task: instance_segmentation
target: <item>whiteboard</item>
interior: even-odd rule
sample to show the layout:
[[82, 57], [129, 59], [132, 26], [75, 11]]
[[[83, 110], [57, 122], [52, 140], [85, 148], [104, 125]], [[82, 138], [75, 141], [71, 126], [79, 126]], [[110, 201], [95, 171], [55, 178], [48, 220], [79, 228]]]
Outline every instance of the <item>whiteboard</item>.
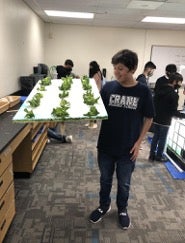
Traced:
[[181, 73], [183, 76], [183, 85], [185, 82], [185, 47], [165, 46], [163, 46], [153, 45], [151, 49], [151, 56], [150, 60], [156, 65], [156, 69], [154, 72], [153, 76], [149, 78], [149, 83], [155, 83], [158, 78], [164, 75], [165, 75], [165, 71], [166, 65], [174, 63], [177, 67], [177, 71]]

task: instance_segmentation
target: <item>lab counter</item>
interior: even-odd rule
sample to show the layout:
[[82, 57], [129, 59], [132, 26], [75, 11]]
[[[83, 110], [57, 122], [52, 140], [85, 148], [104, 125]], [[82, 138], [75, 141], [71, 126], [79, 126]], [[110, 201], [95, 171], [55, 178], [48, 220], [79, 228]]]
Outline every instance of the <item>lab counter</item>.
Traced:
[[0, 150], [0, 154], [12, 141], [27, 125], [28, 124], [22, 124], [14, 123], [13, 124], [12, 119], [15, 114], [15, 112], [6, 112], [0, 115]]
[[[16, 209], [15, 208], [14, 178], [14, 172], [27, 173], [30, 175], [34, 170], [47, 141], [47, 124], [37, 123], [28, 124], [16, 123], [12, 122], [12, 118], [15, 114], [16, 110], [20, 106], [16, 106], [6, 111], [0, 115], [0, 242], [2, 242], [15, 214]], [[15, 109], [14, 112], [10, 110]]]

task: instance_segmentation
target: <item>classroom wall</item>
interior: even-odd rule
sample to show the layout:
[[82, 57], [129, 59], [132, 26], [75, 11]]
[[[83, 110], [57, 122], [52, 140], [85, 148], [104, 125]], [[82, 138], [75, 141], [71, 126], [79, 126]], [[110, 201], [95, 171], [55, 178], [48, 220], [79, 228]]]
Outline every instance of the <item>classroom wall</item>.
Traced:
[[145, 62], [150, 60], [151, 49], [152, 45], [185, 46], [185, 31], [153, 30], [117, 28], [94, 27], [86, 26], [69, 25], [51, 24], [46, 24], [45, 43], [45, 60], [50, 65], [64, 64], [65, 59], [70, 58], [75, 62], [74, 71], [81, 76], [88, 73], [89, 62], [96, 59], [102, 68], [107, 68], [107, 75], [109, 80], [113, 78], [113, 69], [111, 63], [111, 57], [119, 50], [125, 48], [131, 49], [137, 52], [139, 57], [139, 65], [137, 70], [135, 76], [142, 72]]
[[123, 48], [129, 48], [135, 50], [140, 55], [138, 56], [143, 56], [143, 51], [145, 48], [145, 30], [138, 30], [115, 28], [96, 27], [84, 26], [70, 25], [50, 24], [46, 24], [46, 33], [45, 38], [46, 42], [45, 51], [45, 61], [50, 65], [64, 64], [65, 59], [70, 58], [74, 61], [74, 72], [81, 76], [88, 73], [89, 63], [90, 61], [95, 60], [100, 64], [101, 68], [107, 68], [107, 75], [110, 80], [113, 76], [111, 61], [111, 57], [119, 50]]
[[113, 79], [113, 69], [111, 63], [111, 58], [119, 49], [128, 48], [137, 52], [139, 57], [139, 65], [135, 75], [136, 76], [141, 73], [144, 65], [150, 58], [152, 44], [154, 45], [185, 46], [185, 31], [153, 30], [118, 28], [95, 27], [91, 26], [65, 25], [44, 23], [22, 0], [0, 0], [0, 89], [0, 98], [20, 90], [19, 76], [30, 75], [33, 71], [33, 66], [43, 62], [50, 66], [64, 63], [65, 59], [70, 58], [75, 62], [74, 72], [81, 76], [88, 73], [88, 68], [90, 60], [97, 60], [102, 68], [107, 68], [107, 80]]
[[38, 64], [40, 62], [44, 61], [44, 22], [21, 0], [0, 0], [0, 98], [10, 94], [20, 89], [19, 78], [20, 76], [29, 75], [33, 72], [33, 66]]

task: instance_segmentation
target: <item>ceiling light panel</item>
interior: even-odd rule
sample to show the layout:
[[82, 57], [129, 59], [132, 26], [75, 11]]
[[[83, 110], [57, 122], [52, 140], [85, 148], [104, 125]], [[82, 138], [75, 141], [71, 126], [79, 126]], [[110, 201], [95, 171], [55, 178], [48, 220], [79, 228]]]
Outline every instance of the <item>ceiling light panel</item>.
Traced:
[[94, 18], [94, 14], [92, 13], [75, 12], [67, 11], [60, 11], [48, 10], [44, 10], [45, 13], [49, 16], [59, 17], [72, 18], [79, 18], [90, 19]]
[[142, 21], [142, 22], [146, 22], [159, 23], [163, 23], [178, 24], [185, 24], [185, 18], [176, 18], [162, 17], [158, 17], [149, 16], [145, 17]]

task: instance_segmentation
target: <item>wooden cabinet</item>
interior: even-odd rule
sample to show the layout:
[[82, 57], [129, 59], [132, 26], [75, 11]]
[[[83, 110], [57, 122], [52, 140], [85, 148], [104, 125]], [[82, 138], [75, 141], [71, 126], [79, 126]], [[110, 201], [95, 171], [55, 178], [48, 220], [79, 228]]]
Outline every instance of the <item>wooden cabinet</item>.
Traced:
[[42, 152], [47, 142], [47, 130], [48, 126], [47, 124], [39, 123], [35, 123], [27, 125], [30, 126], [30, 130], [26, 137], [22, 140], [20, 144], [15, 150], [13, 153], [13, 171], [15, 172], [19, 172], [32, 173], [36, 166]]
[[1, 147], [0, 154], [0, 243], [2, 243], [15, 214], [15, 202], [14, 183], [14, 179], [13, 172], [25, 172], [31, 174], [35, 168], [37, 163], [44, 148], [47, 142], [47, 132], [48, 124], [39, 123], [25, 124], [13, 124], [11, 115], [9, 113], [1, 115], [0, 125], [1, 131], [0, 137], [3, 138], [0, 142]]
[[15, 204], [14, 187], [13, 178], [12, 161], [11, 148], [9, 147], [0, 153], [0, 242], [2, 242], [5, 235], [13, 218], [15, 214]]

